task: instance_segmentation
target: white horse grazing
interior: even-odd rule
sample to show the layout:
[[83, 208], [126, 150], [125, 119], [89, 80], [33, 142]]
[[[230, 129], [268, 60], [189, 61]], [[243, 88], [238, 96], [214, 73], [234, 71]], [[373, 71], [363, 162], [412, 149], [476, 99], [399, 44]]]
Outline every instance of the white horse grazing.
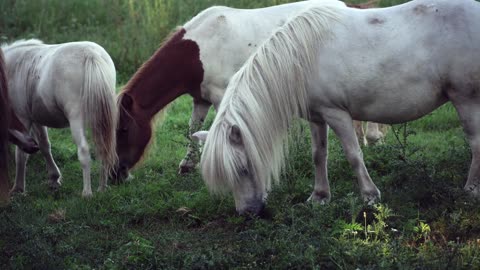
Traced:
[[[205, 143], [201, 160], [202, 173], [207, 184], [212, 191], [233, 190], [237, 211], [258, 213], [262, 208], [273, 178], [278, 181], [284, 158], [284, 145], [288, 127], [295, 118], [300, 116], [310, 120], [314, 147], [313, 156], [316, 168], [315, 187], [311, 197], [315, 201], [326, 202], [331, 198], [327, 175], [327, 124], [332, 128], [341, 141], [346, 156], [358, 179], [361, 193], [366, 201], [371, 202], [380, 198], [380, 193], [367, 172], [351, 119], [393, 124], [410, 121], [423, 116], [448, 101], [452, 102], [458, 113], [472, 150], [472, 161], [465, 190], [478, 197], [480, 192], [480, 3], [472, 0], [415, 0], [408, 3], [388, 8], [363, 10], [330, 6], [313, 7], [289, 21], [280, 29], [254, 54], [231, 80]], [[202, 139], [206, 132], [194, 134], [197, 139]]]
[[[37, 139], [41, 151], [46, 160], [50, 187], [57, 188], [61, 183], [61, 174], [53, 159], [47, 132], [47, 127], [58, 128], [70, 127], [74, 141], [78, 149], [78, 155], [83, 171], [83, 196], [88, 197], [92, 195], [90, 172], [90, 157], [89, 148], [85, 134], [85, 127], [88, 123], [91, 128], [96, 150], [103, 164], [103, 171], [101, 176], [99, 190], [104, 190], [107, 184], [107, 174], [116, 162], [115, 143], [115, 135], [117, 115], [115, 97], [116, 76], [114, 63], [103, 48], [93, 42], [76, 42], [52, 45], [43, 44], [40, 40], [21, 40], [8, 45], [2, 46], [5, 56], [9, 82], [9, 96], [13, 107], [18, 117]], [[16, 148], [16, 180], [12, 192], [25, 192], [25, 173], [28, 155]]]

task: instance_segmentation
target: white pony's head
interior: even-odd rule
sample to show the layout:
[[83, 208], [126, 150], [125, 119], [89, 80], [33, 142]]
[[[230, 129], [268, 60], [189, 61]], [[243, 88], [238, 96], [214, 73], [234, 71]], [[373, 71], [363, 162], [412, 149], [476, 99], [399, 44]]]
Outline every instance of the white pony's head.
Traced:
[[[260, 158], [257, 149], [252, 149], [253, 143], [249, 134], [245, 134], [249, 129], [242, 129], [238, 123], [234, 123], [228, 120], [217, 122], [218, 128], [212, 128], [210, 134], [206, 131], [201, 131], [191, 135], [194, 140], [200, 142], [205, 142], [202, 158], [201, 167], [203, 176], [208, 187], [215, 193], [225, 193], [232, 190], [234, 197], [237, 211], [242, 214], [247, 212], [257, 214], [261, 213], [264, 207], [264, 201], [267, 195], [267, 190], [264, 179], [268, 177], [261, 168], [266, 162]], [[207, 136], [212, 136], [212, 140], [207, 140]]]

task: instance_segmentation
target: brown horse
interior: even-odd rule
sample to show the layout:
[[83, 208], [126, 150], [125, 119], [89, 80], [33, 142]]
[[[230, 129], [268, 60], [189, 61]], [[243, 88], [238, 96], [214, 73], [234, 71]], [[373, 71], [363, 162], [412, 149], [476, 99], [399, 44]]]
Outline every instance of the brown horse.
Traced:
[[[135, 74], [124, 88], [118, 98], [119, 112], [119, 125], [117, 131], [117, 154], [120, 161], [112, 174], [115, 181], [121, 181], [127, 177], [130, 169], [135, 166], [142, 157], [152, 137], [152, 119], [161, 109], [181, 95], [188, 94], [193, 97], [193, 110], [190, 122], [190, 135], [201, 127], [211, 105], [217, 108], [222, 98], [230, 78], [269, 36], [273, 30], [282, 25], [291, 17], [310, 6], [319, 5], [332, 1], [322, 1], [304, 1], [258, 9], [246, 10], [223, 7], [214, 7], [204, 10], [171, 35], [163, 45], [155, 53]], [[190, 171], [196, 163], [193, 147], [189, 146], [187, 154], [180, 164], [180, 172]], [[373, 1], [358, 7], [365, 8], [373, 5]]]
[[8, 181], [8, 160], [9, 156], [8, 145], [8, 140], [19, 147], [19, 148], [28, 153], [35, 153], [39, 149], [37, 144], [28, 134], [26, 129], [15, 114], [9, 104], [8, 95], [8, 86], [6, 78], [6, 71], [3, 53], [0, 49], [0, 203], [4, 203], [8, 201], [8, 192], [9, 188]]
[[8, 180], [8, 141], [9, 113], [10, 109], [8, 101], [7, 92], [5, 89], [7, 86], [5, 78], [5, 71], [4, 66], [3, 55], [0, 50], [0, 205], [8, 201], [8, 193], [9, 189]]

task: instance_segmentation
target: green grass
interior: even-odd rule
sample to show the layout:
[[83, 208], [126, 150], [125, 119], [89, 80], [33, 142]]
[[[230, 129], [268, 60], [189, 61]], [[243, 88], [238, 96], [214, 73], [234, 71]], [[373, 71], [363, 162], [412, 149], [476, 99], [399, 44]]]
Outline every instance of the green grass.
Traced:
[[[172, 103], [165, 121], [156, 129], [156, 141], [144, 163], [135, 171], [133, 180], [121, 186], [113, 186], [105, 193], [96, 193], [92, 199], [84, 200], [79, 196], [82, 188], [81, 171], [68, 130], [50, 130], [54, 155], [64, 175], [63, 187], [54, 195], [47, 189], [43, 158], [38, 155], [32, 156], [28, 167], [27, 196], [15, 196], [10, 206], [0, 210], [0, 264], [6, 268], [86, 268], [116, 269], [121, 268], [255, 268], [259, 267], [292, 268], [392, 269], [421, 269], [444, 268], [473, 269], [480, 266], [480, 218], [478, 205], [465, 196], [462, 190], [468, 171], [470, 153], [457, 119], [450, 105], [443, 107], [429, 116], [408, 125], [407, 130], [415, 130], [415, 134], [407, 136], [407, 145], [400, 144], [390, 131], [386, 144], [364, 149], [366, 163], [375, 182], [383, 192], [382, 209], [376, 212], [362, 204], [352, 172], [335, 137], [331, 135], [329, 164], [333, 201], [325, 207], [304, 202], [312, 190], [313, 174], [308, 136], [303, 137], [293, 146], [288, 168], [281, 181], [270, 194], [267, 207], [272, 216], [268, 219], [246, 219], [235, 214], [232, 196], [216, 197], [209, 194], [198, 172], [185, 176], [177, 176], [177, 165], [184, 154], [187, 141], [184, 135], [187, 125], [191, 99], [184, 97]], [[371, 213], [382, 213], [385, 208], [393, 213], [374, 218]], [[95, 163], [94, 180], [98, 179], [98, 163]], [[65, 211], [57, 218], [51, 216], [59, 211]], [[368, 214], [367, 219], [362, 218], [365, 210]], [[449, 125], [440, 124], [449, 119]]]
[[[27, 178], [27, 196], [15, 196], [10, 205], [0, 210], [0, 269], [58, 269], [249, 268], [384, 269], [480, 269], [480, 218], [478, 202], [473, 201], [461, 191], [467, 176], [471, 154], [453, 107], [447, 104], [428, 116], [408, 124], [405, 137], [401, 126], [395, 126], [400, 132], [398, 139], [390, 131], [385, 144], [364, 149], [365, 162], [373, 179], [382, 192], [382, 202], [374, 208], [367, 207], [361, 202], [355, 178], [336, 137], [331, 133], [329, 149], [329, 175], [332, 188], [332, 202], [324, 206], [305, 203], [313, 188], [313, 166], [311, 160], [309, 134], [302, 136], [292, 145], [287, 168], [279, 184], [270, 193], [267, 205], [272, 217], [265, 219], [246, 218], [236, 215], [232, 196], [218, 197], [209, 194], [198, 172], [184, 176], [177, 175], [177, 167], [186, 150], [188, 121], [191, 111], [191, 97], [178, 98], [170, 107], [164, 121], [156, 129], [155, 141], [145, 161], [133, 172], [134, 179], [121, 186], [112, 186], [106, 193], [95, 193], [91, 200], [81, 199], [82, 174], [69, 130], [50, 130], [53, 154], [63, 174], [63, 185], [58, 193], [50, 192], [46, 184], [45, 162], [38, 153], [29, 159]], [[0, 35], [5, 41], [25, 37], [39, 37], [50, 43], [81, 39], [98, 41], [114, 56], [121, 82], [125, 82], [136, 69], [154, 50], [170, 29], [188, 19], [198, 11], [215, 3], [251, 7], [271, 4], [278, 1], [141, 1], [19, 0], [0, 2]], [[95, 189], [98, 184], [99, 163], [94, 160], [93, 177]], [[206, 121], [208, 126], [212, 120], [212, 113]], [[383, 6], [393, 1], [381, 1]]]

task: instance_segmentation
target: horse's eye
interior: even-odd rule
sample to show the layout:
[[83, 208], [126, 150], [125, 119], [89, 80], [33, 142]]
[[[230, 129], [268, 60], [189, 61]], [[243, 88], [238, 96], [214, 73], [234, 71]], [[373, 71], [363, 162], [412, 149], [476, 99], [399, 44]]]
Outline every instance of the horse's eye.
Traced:
[[124, 132], [123, 133], [128, 131], [128, 128], [124, 127], [120, 127], [119, 130], [120, 132]]

